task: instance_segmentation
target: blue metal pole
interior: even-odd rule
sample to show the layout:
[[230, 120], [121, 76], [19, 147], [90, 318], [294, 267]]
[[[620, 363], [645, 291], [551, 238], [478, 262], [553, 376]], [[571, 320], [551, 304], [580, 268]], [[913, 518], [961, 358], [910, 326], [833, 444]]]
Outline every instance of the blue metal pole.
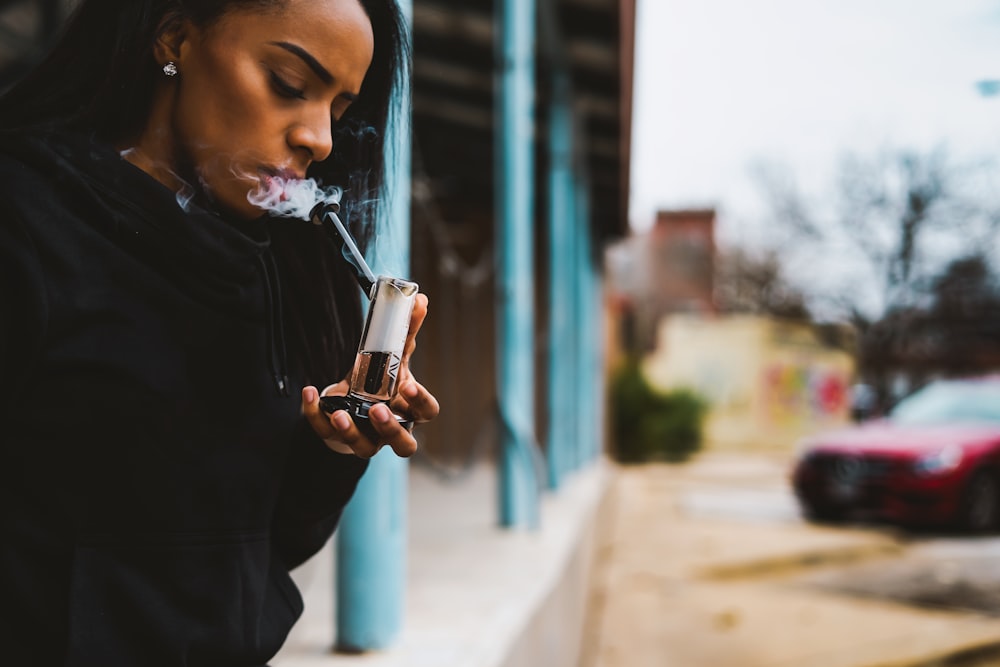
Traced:
[[594, 431], [593, 448], [591, 454], [591, 459], [594, 463], [601, 457], [605, 445], [607, 400], [606, 371], [607, 366], [606, 353], [607, 349], [606, 306], [604, 284], [600, 270], [600, 265], [594, 275], [594, 301], [596, 312], [595, 321], [596, 345], [594, 357], [595, 368]]
[[573, 433], [574, 407], [572, 346], [567, 344], [573, 338], [572, 313], [573, 289], [573, 236], [572, 200], [574, 196], [572, 176], [572, 118], [569, 103], [569, 83], [564, 72], [555, 76], [549, 126], [549, 212], [548, 216], [549, 238], [549, 311], [548, 396], [549, 418], [547, 444], [548, 488], [558, 490], [569, 465]]
[[[596, 263], [595, 240], [594, 235], [588, 235], [584, 260], [588, 286], [586, 297], [587, 319], [587, 365], [589, 376], [586, 385], [589, 392], [588, 405], [589, 418], [586, 426], [587, 430], [586, 447], [584, 451], [584, 464], [591, 464], [596, 457], [601, 437], [601, 422], [600, 417], [602, 405], [601, 396], [601, 368], [600, 364], [602, 345], [601, 341], [603, 332], [600, 316], [600, 278]], [[589, 228], [591, 213], [589, 194], [589, 187], [585, 187], [583, 207]]]
[[533, 260], [533, 139], [535, 5], [533, 0], [502, 0], [499, 4], [499, 80], [496, 143], [496, 231], [495, 240], [497, 256], [497, 398], [501, 424], [499, 474], [499, 524], [506, 527], [534, 527], [538, 525], [539, 481], [535, 474], [533, 340], [534, 335]]
[[576, 331], [576, 345], [574, 358], [576, 367], [575, 398], [577, 404], [576, 437], [574, 441], [572, 462], [574, 470], [580, 469], [584, 464], [588, 438], [592, 437], [591, 416], [591, 376], [588, 362], [591, 349], [589, 311], [587, 307], [591, 289], [588, 270], [588, 258], [590, 243], [590, 228], [586, 186], [581, 174], [577, 172], [574, 191], [576, 231], [574, 241], [574, 262], [576, 277], [574, 295], [574, 303]]
[[[600, 352], [601, 329], [598, 310], [599, 284], [595, 263], [593, 237], [592, 233], [582, 234], [583, 241], [580, 261], [584, 287], [582, 306], [583, 323], [582, 332], [584, 340], [580, 362], [581, 368], [585, 369], [585, 379], [583, 383], [585, 410], [581, 413], [585, 420], [582, 425], [583, 437], [581, 441], [581, 466], [590, 463], [595, 458], [600, 437], [600, 403], [601, 372], [599, 364]], [[584, 180], [580, 192], [581, 219], [588, 231], [591, 229], [590, 218], [589, 188]]]
[[[359, 651], [386, 648], [395, 640], [402, 628], [405, 597], [408, 460], [396, 456], [389, 448], [383, 448], [372, 460], [352, 499], [346, 507], [338, 530], [336, 592], [336, 645], [338, 650]], [[404, 81], [398, 94], [386, 137], [388, 173], [387, 191], [392, 198], [384, 208], [390, 212], [380, 223], [374, 251], [369, 255], [375, 272], [406, 277], [409, 273], [411, 164], [409, 81]], [[412, 24], [412, 1], [399, 0], [408, 24]]]
[[600, 349], [599, 336], [600, 332], [597, 307], [598, 281], [593, 255], [593, 239], [589, 236], [584, 259], [585, 282], [587, 287], [585, 297], [585, 314], [586, 358], [582, 361], [587, 373], [585, 388], [587, 392], [587, 408], [586, 436], [583, 440], [582, 464], [586, 465], [591, 463], [595, 457], [599, 435], [599, 420], [600, 406], [599, 399], [600, 375], [598, 362]]

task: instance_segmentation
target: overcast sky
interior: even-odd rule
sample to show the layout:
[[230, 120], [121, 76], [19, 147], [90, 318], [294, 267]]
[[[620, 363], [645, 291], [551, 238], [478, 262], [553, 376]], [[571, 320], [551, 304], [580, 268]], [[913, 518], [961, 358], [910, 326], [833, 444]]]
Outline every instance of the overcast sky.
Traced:
[[829, 169], [846, 149], [862, 152], [877, 147], [929, 148], [945, 144], [956, 155], [988, 152], [1000, 157], [1000, 96], [985, 97], [978, 93], [976, 81], [1000, 78], [1000, 3], [995, 0], [638, 0], [632, 167], [631, 222], [636, 231], [648, 228], [658, 207], [715, 206], [720, 210], [720, 240], [741, 241], [759, 203], [748, 169], [755, 160], [779, 160], [796, 170], [806, 187], [829, 181]]

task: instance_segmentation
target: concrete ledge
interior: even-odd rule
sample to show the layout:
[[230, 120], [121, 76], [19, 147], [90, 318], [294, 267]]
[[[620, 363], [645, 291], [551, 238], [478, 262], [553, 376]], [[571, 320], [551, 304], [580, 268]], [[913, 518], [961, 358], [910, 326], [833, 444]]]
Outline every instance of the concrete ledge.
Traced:
[[970, 642], [967, 646], [959, 647], [917, 660], [880, 663], [870, 667], [988, 667], [1000, 664], [1000, 640], [988, 641]]
[[747, 577], [758, 578], [770, 576], [786, 576], [800, 570], [805, 570], [828, 565], [847, 565], [878, 557], [896, 556], [902, 553], [904, 549], [898, 544], [889, 542], [875, 543], [853, 545], [793, 553], [787, 555], [743, 562], [720, 564], [698, 569], [696, 575], [703, 578], [721, 580], [734, 579]]
[[333, 550], [330, 545], [293, 574], [306, 602], [306, 612], [273, 662], [272, 667], [395, 667], [424, 665], [436, 667], [571, 667], [577, 664], [588, 588], [594, 518], [611, 476], [611, 464], [601, 461], [571, 476], [560, 492], [543, 496], [540, 530], [534, 532], [505, 531], [496, 527], [497, 474], [492, 466], [480, 467], [457, 483], [443, 482], [419, 466], [410, 469], [410, 514], [408, 580], [405, 607], [406, 624], [396, 645], [391, 650], [354, 655], [333, 654], [335, 620], [333, 612]]

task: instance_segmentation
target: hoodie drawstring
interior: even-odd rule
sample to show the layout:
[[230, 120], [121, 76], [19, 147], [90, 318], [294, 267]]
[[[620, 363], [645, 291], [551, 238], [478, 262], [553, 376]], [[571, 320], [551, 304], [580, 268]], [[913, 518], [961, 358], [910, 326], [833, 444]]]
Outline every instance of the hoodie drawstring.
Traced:
[[283, 319], [281, 288], [278, 270], [270, 248], [257, 257], [261, 267], [265, 290], [268, 361], [275, 385], [276, 393], [282, 397], [290, 397], [289, 380], [287, 374], [287, 355]]

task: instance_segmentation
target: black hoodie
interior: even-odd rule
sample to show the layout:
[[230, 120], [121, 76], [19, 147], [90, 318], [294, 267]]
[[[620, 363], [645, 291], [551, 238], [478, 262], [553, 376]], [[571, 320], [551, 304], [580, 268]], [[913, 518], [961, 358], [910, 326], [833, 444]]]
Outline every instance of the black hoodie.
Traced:
[[5, 664], [91, 666], [262, 665], [277, 651], [303, 607], [287, 571], [317, 551], [329, 537], [367, 462], [328, 450], [300, 417], [296, 378], [286, 387], [274, 264], [270, 257], [267, 224], [303, 224], [293, 221], [228, 222], [194, 205], [183, 211], [174, 194], [105, 145], [82, 137], [0, 135], [0, 604], [0, 654]]

